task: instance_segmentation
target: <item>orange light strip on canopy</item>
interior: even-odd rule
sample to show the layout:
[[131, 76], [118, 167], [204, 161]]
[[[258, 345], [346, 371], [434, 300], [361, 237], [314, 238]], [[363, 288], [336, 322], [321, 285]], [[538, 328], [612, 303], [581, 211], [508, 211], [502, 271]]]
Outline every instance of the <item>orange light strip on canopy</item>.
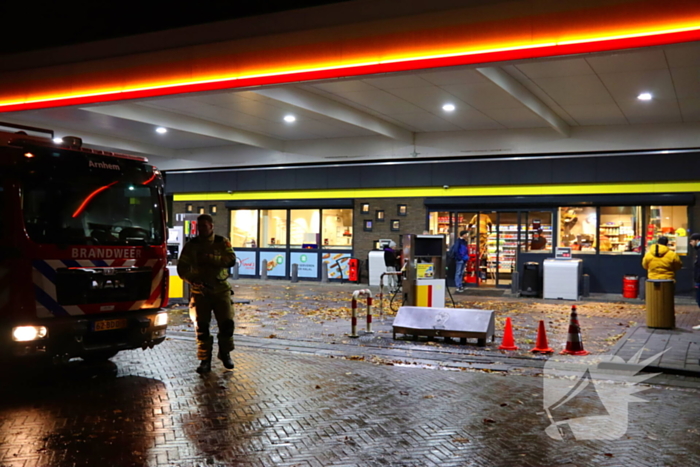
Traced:
[[439, 51], [429, 54], [405, 54], [380, 60], [355, 63], [310, 64], [309, 66], [234, 76], [223, 76], [207, 79], [196, 79], [173, 82], [162, 82], [149, 85], [82, 93], [59, 94], [21, 100], [0, 101], [0, 112], [4, 112], [87, 104], [197, 92], [221, 90], [255, 86], [291, 83], [325, 79], [354, 77], [375, 74], [497, 62], [638, 48], [696, 41], [700, 40], [700, 22], [691, 24], [678, 24], [652, 30], [635, 31], [584, 37], [572, 37], [554, 42], [512, 44], [452, 51]]

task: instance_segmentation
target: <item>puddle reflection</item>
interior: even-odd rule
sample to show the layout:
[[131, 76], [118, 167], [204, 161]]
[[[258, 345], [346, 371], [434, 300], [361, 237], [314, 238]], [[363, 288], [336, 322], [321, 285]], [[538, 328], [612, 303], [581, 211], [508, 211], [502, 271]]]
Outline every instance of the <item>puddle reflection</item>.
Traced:
[[257, 452], [255, 439], [259, 439], [260, 433], [259, 420], [262, 414], [258, 405], [247, 401], [251, 393], [251, 381], [239, 374], [237, 378], [234, 372], [226, 372], [220, 375], [212, 374], [201, 379], [193, 388], [193, 411], [183, 417], [182, 426], [186, 435], [205, 457], [207, 463], [219, 465], [237, 465], [253, 461], [252, 453]]
[[9, 455], [18, 461], [25, 459], [40, 466], [97, 466], [101, 465], [138, 466], [147, 465], [148, 450], [155, 444], [154, 424], [161, 417], [162, 405], [168, 403], [166, 385], [159, 380], [138, 376], [117, 377], [118, 367], [112, 362], [90, 365], [83, 362], [73, 362], [62, 369], [54, 369], [49, 366], [39, 368], [28, 366], [9, 370], [0, 389], [0, 439], [4, 440], [3, 446], [10, 449]]

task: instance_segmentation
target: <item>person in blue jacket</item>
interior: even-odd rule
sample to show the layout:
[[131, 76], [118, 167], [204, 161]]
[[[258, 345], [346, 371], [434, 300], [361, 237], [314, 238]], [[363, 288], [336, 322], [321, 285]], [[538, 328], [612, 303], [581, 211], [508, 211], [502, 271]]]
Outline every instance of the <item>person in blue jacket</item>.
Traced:
[[463, 277], [466, 264], [469, 259], [469, 253], [468, 240], [469, 236], [467, 230], [463, 230], [459, 232], [459, 237], [451, 248], [455, 262], [455, 282], [456, 292], [464, 292], [463, 283]]

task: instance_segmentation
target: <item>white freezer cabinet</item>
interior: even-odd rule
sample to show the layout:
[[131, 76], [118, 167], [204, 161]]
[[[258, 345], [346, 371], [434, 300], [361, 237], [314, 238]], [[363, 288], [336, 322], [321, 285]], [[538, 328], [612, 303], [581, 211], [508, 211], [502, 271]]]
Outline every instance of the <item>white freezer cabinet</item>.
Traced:
[[576, 259], [562, 260], [556, 259], [547, 259], [544, 261], [543, 284], [543, 299], [556, 299], [579, 300], [581, 288], [582, 276], [582, 259]]

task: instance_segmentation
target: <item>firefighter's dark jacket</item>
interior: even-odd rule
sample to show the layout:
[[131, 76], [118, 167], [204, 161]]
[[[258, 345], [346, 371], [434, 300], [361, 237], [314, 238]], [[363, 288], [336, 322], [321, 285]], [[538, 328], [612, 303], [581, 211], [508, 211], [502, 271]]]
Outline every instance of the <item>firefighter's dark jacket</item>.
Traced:
[[229, 268], [235, 264], [236, 257], [233, 249], [228, 239], [222, 236], [213, 234], [208, 237], [196, 237], [187, 242], [179, 258], [177, 267], [178, 275], [184, 280], [194, 286], [191, 291], [195, 293], [218, 293], [230, 290], [230, 286], [226, 280], [229, 275]]

